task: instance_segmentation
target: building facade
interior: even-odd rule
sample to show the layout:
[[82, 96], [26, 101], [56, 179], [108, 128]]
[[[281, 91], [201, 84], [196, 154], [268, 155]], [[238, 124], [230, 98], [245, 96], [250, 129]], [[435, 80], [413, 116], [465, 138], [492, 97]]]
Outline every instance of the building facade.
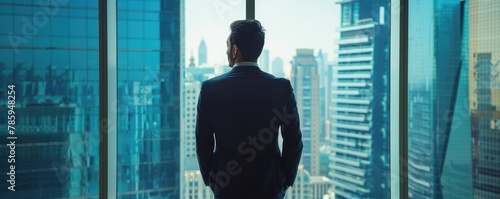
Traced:
[[303, 149], [301, 162], [304, 166], [304, 169], [311, 173], [313, 175], [319, 175], [319, 154], [320, 140], [319, 136], [320, 130], [320, 123], [319, 118], [320, 114], [319, 85], [319, 77], [317, 67], [317, 63], [312, 49], [297, 49], [292, 68], [291, 81], [296, 97], [298, 112], [300, 116], [303, 146]]
[[330, 169], [329, 176], [333, 183], [333, 191], [337, 198], [389, 198], [390, 191], [389, 152], [389, 66], [389, 0], [364, 1], [358, 0], [352, 1], [337, 1], [341, 8], [341, 22], [338, 31], [340, 35], [338, 42], [338, 55], [332, 68], [332, 75], [330, 109], [330, 143], [332, 147], [330, 158]]
[[[97, 198], [99, 190], [99, 132], [100, 128], [99, 113], [99, 49], [98, 0], [84, 1], [49, 1], [48, 5], [29, 1], [2, 1], [0, 16], [2, 23], [0, 30], [1, 41], [0, 74], [0, 93], [4, 94], [8, 85], [15, 85], [19, 97], [16, 101], [16, 109], [26, 113], [16, 121], [21, 130], [17, 131], [18, 138], [29, 137], [17, 146], [16, 151], [33, 159], [19, 158], [19, 162], [31, 160], [19, 168], [18, 191], [12, 192], [5, 189], [0, 190], [0, 198]], [[181, 8], [184, 1], [178, 0], [142, 1], [117, 1], [117, 35], [118, 100], [110, 99], [111, 107], [115, 106], [118, 120], [117, 129], [117, 198], [179, 198], [179, 166], [181, 59]], [[50, 129], [32, 131], [30, 125], [55, 125], [56, 130]], [[5, 155], [5, 144], [0, 145], [0, 154]], [[0, 104], [7, 104], [6, 98], [1, 97]], [[0, 125], [5, 125], [8, 121], [1, 119]]]
[[500, 1], [490, 1], [470, 0], [469, 3], [469, 65], [470, 102], [472, 116], [471, 121], [472, 130], [471, 134], [473, 143], [472, 148], [473, 198], [500, 198], [500, 152], [499, 148], [500, 144], [500, 57], [500, 34], [498, 34], [500, 30]]

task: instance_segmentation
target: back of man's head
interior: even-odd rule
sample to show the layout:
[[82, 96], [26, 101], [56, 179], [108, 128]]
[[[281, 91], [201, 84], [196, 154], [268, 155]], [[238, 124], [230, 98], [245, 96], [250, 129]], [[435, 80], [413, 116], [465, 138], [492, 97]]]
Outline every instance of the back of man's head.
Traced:
[[231, 32], [230, 38], [229, 38], [231, 46], [236, 45], [240, 51], [242, 58], [246, 61], [257, 61], [257, 60], [261, 53], [264, 45], [265, 35], [264, 29], [261, 24], [258, 20], [238, 20], [233, 22], [230, 26]]

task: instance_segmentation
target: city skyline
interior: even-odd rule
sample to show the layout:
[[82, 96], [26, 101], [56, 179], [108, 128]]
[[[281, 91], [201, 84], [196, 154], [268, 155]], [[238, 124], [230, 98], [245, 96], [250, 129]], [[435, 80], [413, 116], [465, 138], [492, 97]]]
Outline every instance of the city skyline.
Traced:
[[[269, 50], [269, 60], [279, 57], [283, 59], [285, 72], [290, 70], [295, 50], [301, 48], [309, 48], [313, 49], [317, 52], [320, 48], [332, 58], [334, 54], [335, 38], [335, 28], [337, 28], [339, 23], [335, 14], [339, 9], [333, 0], [301, 1], [296, 1], [274, 0], [264, 2], [260, 1], [256, 1], [256, 19], [260, 21], [266, 31], [266, 38], [264, 48]], [[197, 50], [200, 40], [204, 39], [206, 43], [208, 51], [208, 65], [222, 65], [227, 64], [226, 47], [226, 40], [230, 33], [229, 25], [233, 20], [245, 19], [245, 4], [244, 0], [227, 1], [213, 1], [194, 0], [186, 2], [185, 63], [189, 63], [189, 57], [193, 54], [198, 61]], [[300, 17], [291, 10], [314, 10], [318, 17], [311, 22], [309, 18]], [[276, 12], [290, 19], [288, 20], [283, 20], [279, 17], [275, 17]], [[283, 9], [285, 4], [287, 9]], [[293, 24], [302, 24], [298, 26]], [[280, 28], [287, 27], [288, 29]]]

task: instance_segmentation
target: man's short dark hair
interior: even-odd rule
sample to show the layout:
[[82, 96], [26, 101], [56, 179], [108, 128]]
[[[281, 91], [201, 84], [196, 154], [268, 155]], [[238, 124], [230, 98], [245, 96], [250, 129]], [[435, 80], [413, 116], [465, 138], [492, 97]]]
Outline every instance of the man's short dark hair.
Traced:
[[233, 22], [230, 26], [231, 32], [230, 38], [229, 38], [231, 46], [230, 47], [232, 53], [232, 46], [235, 44], [238, 48], [242, 56], [245, 61], [256, 61], [260, 55], [262, 51], [264, 44], [265, 34], [264, 29], [261, 24], [258, 20], [238, 20]]

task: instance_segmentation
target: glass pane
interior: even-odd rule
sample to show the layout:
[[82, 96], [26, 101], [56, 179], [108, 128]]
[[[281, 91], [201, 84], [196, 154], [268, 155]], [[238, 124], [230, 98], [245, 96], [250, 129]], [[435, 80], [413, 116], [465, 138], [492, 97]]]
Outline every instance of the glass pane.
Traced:
[[410, 1], [409, 14], [409, 41], [408, 62], [409, 72], [408, 111], [409, 124], [408, 131], [408, 159], [409, 194], [410, 198], [500, 198], [500, 164], [498, 147], [500, 143], [500, 81], [499, 75], [500, 45], [500, 1], [490, 1], [472, 0], [468, 1], [448, 0], [435, 0], [433, 1]]
[[[143, 198], [179, 198], [179, 160], [180, 113], [181, 49], [181, 20], [180, 1], [176, 0], [131, 1], [127, 0], [117, 0], [118, 58], [118, 149], [117, 186], [118, 198], [122, 199]], [[148, 19], [143, 17], [148, 14]]]
[[[283, 1], [256, 2], [256, 18], [261, 21], [266, 30], [266, 40], [265, 49], [259, 60], [259, 66], [276, 76], [286, 77], [292, 81], [299, 111], [304, 145], [299, 173], [293, 186], [286, 192], [286, 198], [384, 198], [390, 197], [389, 143], [390, 139], [389, 120], [389, 23], [390, 9], [388, 0], [365, 1], [361, 0], [339, 1], [324, 0], [312, 1]], [[310, 10], [315, 12], [297, 12], [297, 10]]]
[[[98, 48], [87, 48], [87, 38], [94, 46], [98, 46], [98, 29], [93, 29], [92, 35], [80, 31], [75, 38], [69, 23], [73, 17], [71, 12], [63, 15], [62, 7], [41, 7], [37, 1], [25, 1], [2, 1], [13, 12], [4, 12], [1, 17], [2, 23], [7, 25], [0, 27], [0, 39], [9, 41], [9, 45], [0, 45], [0, 127], [2, 134], [0, 138], [0, 157], [9, 157], [1, 160], [1, 170], [9, 174], [2, 179], [4, 187], [0, 190], [0, 198], [31, 198], [36, 199], [59, 198], [98, 198], [99, 186], [99, 114], [99, 90], [98, 81], [90, 81], [85, 74], [90, 71], [97, 72], [99, 67], [98, 62], [90, 62], [88, 54], [98, 54]], [[89, 20], [97, 20], [97, 15], [92, 18], [81, 18], [78, 23], [85, 24]], [[67, 1], [59, 1], [63, 7]]]
[[220, 1], [191, 0], [186, 2], [185, 12], [186, 12], [184, 64], [183, 92], [182, 124], [181, 141], [181, 199], [198, 198], [208, 199], [213, 198], [213, 194], [210, 188], [204, 184], [199, 169], [196, 151], [195, 132], [198, 98], [202, 81], [229, 71], [231, 69], [228, 65], [226, 50], [226, 41], [230, 33], [229, 25], [236, 20], [245, 19], [245, 0]]

